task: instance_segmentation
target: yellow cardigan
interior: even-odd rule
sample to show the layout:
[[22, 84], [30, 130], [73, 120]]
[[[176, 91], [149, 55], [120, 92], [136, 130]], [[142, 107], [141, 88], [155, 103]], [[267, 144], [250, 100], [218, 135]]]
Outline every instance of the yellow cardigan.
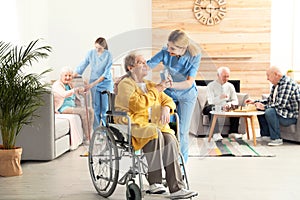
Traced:
[[[115, 99], [115, 107], [116, 111], [123, 111], [127, 113], [131, 120], [132, 126], [131, 125], [132, 137], [132, 144], [135, 150], [138, 150], [142, 148], [151, 140], [158, 137], [157, 133], [157, 129], [161, 130], [161, 132], [165, 132], [169, 133], [174, 134], [174, 131], [170, 128], [168, 124], [163, 125], [160, 121], [161, 111], [162, 106], [169, 106], [172, 114], [176, 106], [172, 99], [167, 95], [163, 92], [159, 92], [155, 87], [156, 83], [147, 80], [143, 80], [145, 81], [148, 93], [143, 92], [132, 78], [128, 77], [120, 81], [118, 85], [118, 93]], [[115, 117], [114, 119], [116, 123], [123, 124], [127, 124], [127, 121], [125, 117]], [[149, 124], [149, 107], [151, 107], [151, 121]]]

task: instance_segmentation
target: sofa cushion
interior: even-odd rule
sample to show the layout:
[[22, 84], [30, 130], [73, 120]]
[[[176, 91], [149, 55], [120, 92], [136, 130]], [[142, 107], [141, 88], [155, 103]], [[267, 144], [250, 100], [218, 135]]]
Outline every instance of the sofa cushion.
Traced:
[[67, 119], [55, 117], [55, 140], [62, 137], [67, 134], [69, 133], [70, 128], [69, 124], [69, 120]]
[[280, 130], [281, 132], [285, 132], [296, 133], [296, 124], [291, 124], [293, 125], [285, 126], [280, 126]]
[[198, 94], [198, 99], [200, 103], [201, 108], [204, 108], [205, 104], [207, 100], [207, 91], [206, 93], [207, 87], [205, 86], [197, 86]]
[[243, 106], [245, 105], [244, 101], [245, 103], [245, 100], [249, 98], [249, 95], [246, 93], [237, 93], [238, 100], [239, 104], [239, 106]]
[[70, 135], [68, 134], [66, 135], [65, 135], [61, 137], [55, 141], [55, 156], [57, 157], [61, 155], [65, 152], [69, 150], [70, 148]]
[[83, 135], [82, 122], [80, 116], [77, 114], [55, 114], [56, 119], [64, 119], [68, 120], [68, 125], [70, 128], [70, 150], [72, 150], [77, 149], [80, 144], [82, 143], [83, 139]]

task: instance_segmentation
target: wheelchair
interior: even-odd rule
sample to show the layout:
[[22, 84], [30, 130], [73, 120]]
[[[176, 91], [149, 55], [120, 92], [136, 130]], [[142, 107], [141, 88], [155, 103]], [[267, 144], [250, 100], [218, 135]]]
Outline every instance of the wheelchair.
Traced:
[[[94, 131], [90, 142], [88, 158], [89, 171], [94, 187], [99, 195], [106, 198], [112, 195], [116, 188], [117, 184], [126, 185], [126, 200], [139, 200], [143, 198], [147, 192], [144, 188], [143, 181], [143, 176], [147, 177], [147, 162], [145, 156], [140, 152], [134, 150], [131, 144], [131, 122], [129, 117], [126, 112], [114, 111], [114, 100], [115, 94], [105, 91], [109, 98], [109, 110], [107, 111], [106, 124], [105, 126], [101, 125]], [[186, 189], [190, 189], [189, 188], [183, 157], [180, 152], [179, 159], [180, 164], [183, 173]], [[123, 176], [119, 178], [121, 170], [120, 169], [120, 162], [126, 158], [131, 163], [128, 170], [126, 169]], [[128, 125], [113, 124], [113, 116], [121, 116], [126, 117], [128, 121]], [[175, 112], [173, 119], [170, 125], [174, 129], [179, 130], [178, 116]], [[176, 134], [179, 141], [179, 134]], [[136, 180], [136, 179], [138, 179], [139, 185]]]

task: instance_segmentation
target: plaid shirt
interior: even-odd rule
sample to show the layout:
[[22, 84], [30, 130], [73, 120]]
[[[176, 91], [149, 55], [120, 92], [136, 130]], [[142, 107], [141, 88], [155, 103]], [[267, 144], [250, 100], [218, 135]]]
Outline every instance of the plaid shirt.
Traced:
[[270, 95], [263, 103], [266, 105], [265, 108], [275, 108], [276, 112], [281, 116], [285, 118], [295, 118], [297, 119], [299, 114], [300, 92], [299, 86], [291, 79], [284, 75], [283, 76], [279, 81], [277, 85], [278, 85], [277, 93], [275, 97], [275, 101], [273, 103], [273, 99], [274, 91], [276, 86], [274, 84], [272, 87]]

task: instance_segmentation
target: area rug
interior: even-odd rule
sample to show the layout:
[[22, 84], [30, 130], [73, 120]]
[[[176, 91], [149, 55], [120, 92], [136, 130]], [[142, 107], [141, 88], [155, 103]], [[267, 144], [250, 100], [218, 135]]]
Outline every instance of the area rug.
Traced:
[[253, 145], [253, 141], [251, 141], [240, 139], [227, 138], [223, 138], [223, 140], [219, 141], [216, 142], [212, 140], [208, 143], [207, 138], [195, 138], [191, 141], [192, 145], [190, 145], [189, 154], [190, 157], [208, 157], [212, 156], [216, 157], [220, 156], [224, 156], [247, 157], [272, 157], [276, 156], [267, 148], [271, 148], [263, 144], [259, 143], [258, 142], [256, 146]]

